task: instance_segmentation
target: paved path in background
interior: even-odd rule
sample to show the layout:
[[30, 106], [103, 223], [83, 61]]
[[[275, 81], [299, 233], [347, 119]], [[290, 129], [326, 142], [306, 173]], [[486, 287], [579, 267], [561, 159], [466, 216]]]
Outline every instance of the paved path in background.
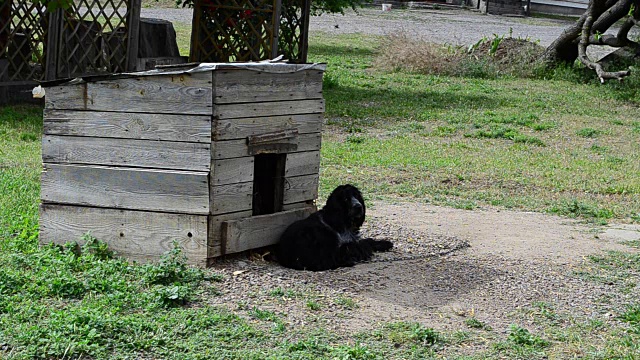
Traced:
[[[521, 18], [486, 15], [467, 10], [395, 10], [388, 12], [383, 12], [375, 8], [365, 8], [359, 10], [357, 14], [350, 10], [344, 15], [324, 15], [311, 18], [310, 30], [334, 34], [357, 33], [381, 35], [396, 33], [401, 31], [432, 42], [464, 45], [474, 43], [484, 36], [490, 37], [494, 34], [501, 35], [509, 34], [511, 29], [513, 37], [529, 38], [533, 40], [540, 40], [540, 45], [549, 45], [571, 21], [534, 18]], [[191, 9], [142, 9], [142, 16], [158, 18], [187, 24], [191, 22]]]
[[[311, 17], [310, 31], [338, 34], [358, 33], [376, 35], [387, 35], [401, 32], [429, 42], [458, 45], [470, 45], [485, 37], [508, 35], [517, 38], [527, 38], [545, 47], [552, 43], [572, 21], [567, 20], [540, 18], [525, 18], [487, 15], [474, 11], [459, 9], [443, 9], [439, 10], [427, 9], [404, 10], [400, 9], [384, 12], [376, 8], [369, 7], [353, 11], [348, 11], [343, 15], [326, 15]], [[163, 19], [178, 23], [190, 24], [192, 15], [191, 9], [144, 8], [141, 16]], [[608, 47], [592, 47], [587, 50], [592, 57], [599, 58], [614, 50]], [[631, 32], [637, 36], [638, 31]]]

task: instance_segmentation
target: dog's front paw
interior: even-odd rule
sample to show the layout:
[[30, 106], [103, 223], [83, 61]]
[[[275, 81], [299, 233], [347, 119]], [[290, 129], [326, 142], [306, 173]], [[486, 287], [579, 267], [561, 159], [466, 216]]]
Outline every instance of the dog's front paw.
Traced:
[[391, 241], [385, 240], [375, 240], [372, 245], [373, 245], [374, 250], [380, 252], [387, 251], [393, 248], [393, 244]]

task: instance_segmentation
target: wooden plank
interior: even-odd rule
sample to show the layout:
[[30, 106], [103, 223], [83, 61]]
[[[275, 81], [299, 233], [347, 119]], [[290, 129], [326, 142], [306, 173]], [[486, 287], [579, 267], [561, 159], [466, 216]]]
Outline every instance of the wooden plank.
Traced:
[[[236, 140], [217, 141], [213, 153], [213, 159], [221, 159], [250, 156], [246, 139], [240, 139]], [[311, 134], [303, 134], [298, 136], [292, 140], [292, 143], [297, 145], [297, 151], [299, 152], [319, 150], [321, 146], [321, 133], [313, 133]]]
[[249, 182], [253, 180], [254, 174], [254, 157], [244, 157], [240, 158], [236, 158], [219, 160], [214, 161], [213, 166], [212, 180], [211, 182], [212, 186]]
[[314, 211], [317, 211], [317, 207], [314, 200], [309, 200], [307, 201], [302, 202], [287, 204], [283, 205], [283, 211], [308, 207], [313, 207]]
[[288, 129], [275, 132], [271, 132], [263, 134], [249, 136], [247, 139], [248, 151], [250, 155], [265, 154], [280, 154], [292, 152], [297, 150], [297, 145], [298, 129]]
[[88, 137], [44, 135], [42, 139], [42, 157], [44, 162], [53, 163], [106, 165], [111, 166], [123, 166], [201, 171], [209, 171], [211, 160], [210, 143], [163, 142], [146, 140], [120, 139]]
[[[280, 26], [282, 7], [282, 0], [275, 0], [275, 9], [272, 14], [272, 18], [271, 22], [273, 25], [273, 33], [271, 39], [271, 59], [277, 58], [279, 53], [279, 47]], [[301, 37], [304, 36], [302, 32]]]
[[61, 205], [44, 203], [40, 208], [40, 242], [62, 244], [71, 241], [77, 241], [81, 244], [80, 238], [89, 231], [93, 237], [107, 243], [110, 249], [120, 255], [132, 260], [158, 260], [162, 254], [172, 249], [174, 240], [181, 246], [189, 262], [193, 264], [204, 265], [207, 256], [208, 216], [196, 215], [161, 213]]
[[211, 72], [201, 72], [199, 73], [174, 75], [152, 76], [106, 80], [69, 85], [50, 87], [46, 89], [45, 108], [59, 109], [140, 112], [182, 114], [199, 114], [208, 115], [212, 114], [212, 103]]
[[316, 199], [318, 195], [318, 186], [319, 174], [311, 174], [313, 175], [308, 175], [292, 177], [286, 177], [285, 183], [284, 204], [288, 204], [293, 203]]
[[139, 50], [140, 26], [141, 0], [130, 0], [129, 7], [128, 21], [127, 44], [126, 58], [127, 60], [127, 72], [141, 70], [137, 68], [137, 62]]
[[211, 202], [210, 206], [212, 215], [215, 215], [252, 209], [253, 189], [253, 182], [239, 183], [211, 187]]
[[214, 104], [247, 103], [270, 101], [317, 99], [322, 99], [322, 86], [323, 70], [307, 70], [290, 73], [273, 73], [243, 69], [226, 69], [214, 71], [215, 91]]
[[309, 40], [309, 28], [311, 9], [311, 0], [304, 0], [303, 3], [304, 4], [301, 10], [302, 17], [300, 20], [301, 24], [300, 29], [300, 33], [305, 35], [300, 37], [299, 49], [300, 57], [296, 60], [302, 63], [306, 63], [307, 61]]
[[198, 142], [211, 143], [211, 116], [150, 114], [111, 112], [76, 111], [45, 109], [44, 114], [44, 133], [54, 135], [68, 135], [102, 137], [170, 141]]
[[214, 112], [214, 116], [218, 119], [228, 119], [254, 117], [261, 117], [287, 115], [300, 114], [307, 114], [324, 113], [325, 105], [324, 100], [320, 99], [315, 99], [311, 100], [282, 101], [272, 102], [262, 102], [235, 104], [228, 104], [216, 105]]
[[320, 151], [311, 151], [307, 152], [287, 153], [285, 175], [287, 177], [291, 177], [303, 175], [317, 174], [319, 172], [320, 160]]
[[213, 132], [213, 139], [218, 140], [243, 139], [248, 137], [271, 132], [297, 129], [299, 134], [316, 133], [321, 131], [323, 120], [323, 114], [298, 114], [300, 115], [281, 116], [250, 118], [230, 119], [216, 120]]
[[145, 210], [197, 214], [209, 214], [208, 172], [123, 168], [96, 166], [52, 164], [45, 163], [41, 184], [41, 199], [45, 202], [137, 210]]
[[136, 70], [139, 71], [153, 70], [160, 66], [164, 66], [178, 64], [183, 64], [187, 62], [189, 58], [180, 56], [176, 56], [174, 57], [149, 57], [137, 58]]
[[232, 220], [224, 221], [221, 227], [223, 254], [235, 253], [251, 249], [263, 247], [275, 244], [279, 241], [280, 237], [287, 227], [294, 222], [305, 218], [315, 211], [312, 207], [309, 207], [281, 212], [267, 215], [255, 216], [237, 220]]
[[235, 220], [250, 217], [252, 216], [252, 211], [250, 210], [248, 211], [243, 211], [239, 212], [216, 215], [209, 216], [209, 226], [208, 249], [208, 257], [211, 258], [223, 255], [222, 250], [221, 230], [221, 226], [222, 222], [229, 220]]
[[63, 17], [63, 9], [58, 9], [49, 13], [47, 33], [46, 34], [46, 51], [47, 55], [45, 59], [45, 80], [49, 81], [57, 79], [57, 66], [59, 59], [58, 55], [59, 51], [60, 34], [62, 33], [63, 21], [61, 21]]

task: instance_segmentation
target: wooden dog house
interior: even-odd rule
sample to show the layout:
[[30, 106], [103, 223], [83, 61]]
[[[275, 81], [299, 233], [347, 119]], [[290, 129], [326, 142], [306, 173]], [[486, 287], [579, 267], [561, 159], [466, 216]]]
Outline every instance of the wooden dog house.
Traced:
[[288, 225], [316, 210], [322, 124], [324, 108], [322, 89], [323, 64], [237, 63], [233, 64], [207, 64], [186, 68], [171, 67], [147, 72], [83, 78], [46, 87], [42, 157], [44, 164], [41, 193], [40, 243], [61, 243], [76, 241], [87, 232], [106, 243], [120, 255], [136, 260], [154, 260], [171, 248], [175, 240], [181, 245], [190, 263], [201, 265], [218, 256], [273, 244]]

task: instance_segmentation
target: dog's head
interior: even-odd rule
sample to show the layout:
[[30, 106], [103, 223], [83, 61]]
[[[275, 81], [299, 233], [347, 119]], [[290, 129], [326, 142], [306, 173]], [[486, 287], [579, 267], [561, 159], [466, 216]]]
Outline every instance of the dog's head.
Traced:
[[347, 222], [346, 226], [357, 232], [365, 220], [366, 209], [364, 200], [360, 191], [353, 185], [348, 184], [339, 186], [333, 191], [327, 200], [325, 207], [325, 209], [338, 213]]

